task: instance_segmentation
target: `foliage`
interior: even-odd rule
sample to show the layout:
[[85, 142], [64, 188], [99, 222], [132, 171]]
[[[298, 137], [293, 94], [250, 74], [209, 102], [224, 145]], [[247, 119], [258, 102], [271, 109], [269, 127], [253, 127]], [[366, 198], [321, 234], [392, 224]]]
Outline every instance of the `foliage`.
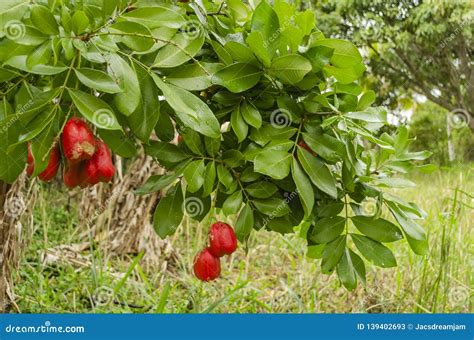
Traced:
[[417, 104], [409, 124], [409, 128], [410, 134], [417, 137], [413, 141], [412, 146], [413, 150], [430, 150], [433, 154], [430, 158], [430, 163], [445, 165], [449, 165], [448, 149], [447, 124], [452, 124], [452, 141], [455, 149], [456, 161], [462, 163], [467, 163], [474, 160], [474, 139], [471, 132], [467, 126], [457, 126], [451, 120], [448, 112], [437, 105], [429, 102]]
[[470, 121], [471, 129], [474, 129], [474, 69], [473, 54], [474, 10], [469, 0], [449, 1], [413, 0], [400, 1], [396, 0], [348, 0], [344, 1], [328, 0], [316, 2], [320, 28], [331, 36], [351, 39], [358, 45], [366, 47], [371, 75], [367, 79], [378, 90], [380, 102], [405, 105], [400, 100], [405, 92], [413, 92], [422, 94], [435, 103], [450, 111], [461, 109]]
[[[405, 127], [392, 135], [385, 133], [377, 137], [377, 130], [386, 123], [386, 110], [370, 106], [375, 99], [374, 92], [362, 87], [358, 81], [365, 69], [358, 49], [349, 41], [327, 38], [315, 26], [315, 18], [311, 11], [297, 12], [293, 6], [278, 0], [273, 7], [263, 0], [256, 8], [231, 0], [221, 3], [202, 2], [175, 5], [162, 2], [143, 0], [131, 5], [116, 0], [31, 4], [21, 0], [9, 0], [1, 6], [2, 19], [8, 22], [1, 44], [2, 80], [1, 149], [0, 179], [12, 182], [23, 169], [26, 158], [26, 145], [30, 141], [39, 173], [68, 116], [81, 115], [92, 123], [103, 140], [120, 156], [133, 157], [141, 146], [167, 170], [167, 174], [154, 176], [138, 192], [142, 194], [164, 190], [164, 196], [156, 208], [154, 219], [156, 230], [161, 237], [173, 235], [186, 213], [199, 220], [221, 208], [225, 215], [236, 215], [236, 235], [245, 243], [253, 229], [265, 229], [288, 234], [298, 225], [301, 236], [308, 240], [308, 256], [320, 259], [323, 273], [336, 271], [345, 288], [354, 289], [358, 279], [365, 282], [365, 265], [359, 254], [377, 266], [392, 267], [397, 263], [386, 243], [405, 238], [415, 253], [424, 254], [427, 249], [426, 233], [417, 222], [425, 213], [416, 205], [384, 192], [385, 188], [411, 186], [412, 182], [391, 175], [412, 169], [411, 161], [428, 158], [429, 152], [408, 152], [409, 140]], [[393, 223], [380, 217], [383, 210], [390, 211], [394, 218]], [[302, 140], [315, 152], [316, 156], [300, 145]], [[183, 141], [172, 142], [177, 130]], [[192, 210], [190, 203], [195, 203], [198, 209]]]

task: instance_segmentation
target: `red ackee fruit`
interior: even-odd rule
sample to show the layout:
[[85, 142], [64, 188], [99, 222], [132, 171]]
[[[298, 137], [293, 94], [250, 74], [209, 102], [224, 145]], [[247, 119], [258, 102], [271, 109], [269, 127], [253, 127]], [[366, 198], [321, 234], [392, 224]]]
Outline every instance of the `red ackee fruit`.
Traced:
[[94, 155], [96, 146], [94, 136], [88, 125], [81, 119], [74, 116], [73, 118], [69, 119], [65, 126], [61, 137], [63, 153], [68, 161], [73, 164], [89, 159]]
[[307, 145], [305, 141], [301, 140], [298, 144], [299, 146], [308, 151], [314, 156], [318, 155], [315, 153], [317, 152], [315, 152]]
[[203, 281], [210, 281], [215, 279], [219, 277], [221, 270], [220, 263], [220, 259], [212, 255], [208, 248], [206, 248], [196, 255], [194, 262], [194, 273], [197, 278]]
[[[37, 176], [42, 181], [47, 182], [52, 180], [56, 175], [60, 166], [60, 162], [61, 158], [60, 151], [58, 145], [55, 145], [52, 149], [50, 155], [48, 164], [44, 171]], [[31, 145], [28, 145], [28, 156], [27, 160], [28, 164], [27, 171], [28, 176], [32, 175], [35, 167], [33, 155], [31, 151]]]
[[63, 174], [63, 181], [66, 187], [70, 188], [70, 189], [74, 188], [78, 186], [85, 187], [86, 183], [85, 163], [84, 162], [78, 163], [72, 163], [68, 162], [67, 166]]
[[209, 234], [209, 250], [214, 256], [219, 257], [232, 254], [237, 248], [237, 238], [233, 229], [229, 224], [221, 222], [216, 222], [211, 226]]
[[87, 184], [94, 185], [100, 182], [107, 182], [111, 181], [115, 173], [115, 168], [113, 164], [110, 150], [106, 144], [102, 140], [97, 140], [96, 145], [96, 151], [92, 158], [85, 162], [85, 172], [86, 180]]

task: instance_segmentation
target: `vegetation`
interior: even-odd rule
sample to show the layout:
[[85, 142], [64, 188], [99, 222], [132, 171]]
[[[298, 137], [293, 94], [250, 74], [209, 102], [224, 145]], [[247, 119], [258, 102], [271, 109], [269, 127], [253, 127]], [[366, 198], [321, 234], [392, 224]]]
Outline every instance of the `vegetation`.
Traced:
[[469, 0], [438, 1], [424, 0], [356, 0], [340, 1], [336, 0], [314, 1], [317, 10], [320, 28], [328, 35], [352, 40], [368, 52], [369, 74], [368, 81], [379, 91], [378, 103], [392, 104], [392, 107], [403, 106], [413, 93], [423, 94], [431, 101], [451, 112], [470, 124], [471, 130], [474, 130], [474, 64], [473, 60], [474, 52], [473, 38], [474, 26], [474, 10]]
[[[429, 152], [410, 152], [407, 129], [403, 127], [391, 134], [378, 132], [387, 122], [387, 112], [382, 107], [370, 107], [375, 99], [374, 92], [362, 86], [359, 80], [365, 69], [361, 54], [352, 42], [326, 37], [315, 25], [314, 13], [310, 10], [301, 12], [289, 3], [278, 0], [272, 8], [265, 0], [253, 7], [238, 1], [173, 4], [143, 1], [131, 4], [124, 1], [96, 3], [70, 1], [32, 4], [18, 0], [8, 0], [15, 6], [4, 11], [8, 21], [1, 42], [2, 88], [0, 156], [8, 161], [0, 165], [0, 180], [11, 183], [23, 171], [29, 144], [34, 162], [33, 177], [44, 172], [60, 138], [66, 186], [70, 187], [110, 180], [114, 172], [108, 149], [125, 158], [134, 158], [142, 148], [166, 169], [166, 174], [153, 176], [137, 193], [143, 195], [164, 191], [154, 213], [154, 229], [162, 239], [175, 234], [186, 213], [199, 222], [207, 216], [214, 220], [220, 212], [234, 220], [233, 227], [242, 247], [246, 247], [253, 230], [264, 229], [282, 234], [293, 233], [296, 226], [307, 241], [310, 257], [321, 261], [322, 273], [329, 274], [335, 271], [346, 289], [352, 290], [365, 281], [367, 261], [384, 268], [396, 267], [397, 261], [387, 244], [405, 239], [415, 254], [422, 255], [428, 251], [426, 233], [416, 221], [425, 218], [420, 206], [392, 194], [385, 194], [386, 188], [413, 186], [409, 180], [393, 177], [414, 168], [412, 161], [427, 159]], [[94, 162], [94, 141], [91, 131], [75, 136], [69, 132], [70, 125], [85, 125], [76, 116], [88, 120], [100, 138], [98, 151], [105, 155], [105, 172], [84, 180], [72, 161]], [[199, 213], [190, 212], [188, 202], [198, 202]], [[366, 206], [373, 200], [376, 208], [368, 213]], [[87, 164], [85, 173], [93, 172]], [[178, 133], [182, 141], [174, 142]]]
[[429, 102], [417, 104], [413, 115], [408, 123], [411, 136], [416, 136], [412, 144], [414, 151], [429, 150], [433, 153], [429, 160], [430, 163], [446, 166], [450, 165], [448, 150], [448, 123], [452, 132], [451, 138], [455, 155], [455, 163], [460, 164], [464, 164], [474, 161], [474, 137], [468, 126], [461, 121], [457, 122], [450, 116], [448, 112], [437, 105]]
[[[241, 248], [223, 263], [222, 279], [204, 284], [193, 277], [192, 262], [194, 255], [203, 247], [206, 240], [200, 236], [208, 232], [207, 224], [186, 220], [178, 229], [172, 244], [180, 257], [171, 272], [161, 272], [153, 268], [147, 269], [134, 261], [138, 257], [122, 258], [109, 258], [94, 245], [78, 254], [53, 261], [43, 261], [45, 252], [61, 245], [73, 245], [80, 241], [77, 216], [73, 206], [67, 210], [67, 195], [58, 195], [59, 188], [42, 187], [35, 210], [35, 232], [16, 279], [17, 305], [22, 312], [90, 312], [97, 313], [116, 312], [189, 313], [208, 312], [221, 313], [236, 312], [240, 313], [269, 312], [297, 313], [306, 312], [422, 312], [472, 312], [472, 275], [468, 265], [473, 257], [471, 245], [473, 241], [472, 224], [473, 213], [472, 196], [465, 194], [474, 192], [474, 174], [471, 166], [427, 173], [409, 175], [418, 187], [403, 190], [403, 195], [409, 199], [416, 200], [427, 209], [427, 217], [424, 224], [429, 235], [430, 244], [427, 256], [413, 256], [403, 244], [393, 243], [391, 247], [400, 266], [382, 271], [370, 265], [367, 269], [367, 285], [348, 293], [334, 277], [324, 275], [313, 259], [307, 257], [305, 240], [293, 234], [277, 236], [269, 231], [251, 235], [248, 254]], [[80, 263], [84, 257], [89, 264]]]

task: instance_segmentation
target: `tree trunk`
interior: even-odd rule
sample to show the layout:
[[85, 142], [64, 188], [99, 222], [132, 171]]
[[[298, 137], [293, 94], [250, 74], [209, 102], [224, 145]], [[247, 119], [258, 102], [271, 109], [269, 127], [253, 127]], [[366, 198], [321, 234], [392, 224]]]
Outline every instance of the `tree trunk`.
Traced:
[[24, 172], [12, 186], [8, 184], [0, 181], [0, 276], [0, 312], [6, 312], [12, 305], [18, 309], [14, 302], [13, 283], [12, 275], [14, 269], [18, 267], [22, 251], [23, 250], [27, 239], [23, 230], [23, 226], [21, 218], [33, 205], [35, 195], [30, 191], [26, 191], [26, 176]]
[[448, 154], [448, 159], [450, 164], [454, 162], [455, 160], [455, 153], [454, 144], [452, 138], [452, 121], [451, 123], [452, 117], [448, 114], [446, 120], [447, 118], [446, 130], [447, 128], [447, 134]]
[[[143, 196], [139, 196], [134, 193], [136, 189], [142, 186], [151, 175], [162, 174], [163, 170], [147, 156], [140, 156], [128, 167], [125, 174], [118, 172], [112, 185], [108, 184], [101, 184], [83, 191], [79, 209], [80, 219], [83, 230], [83, 238], [89, 240], [93, 239], [98, 242], [105, 256], [115, 255], [136, 254], [144, 250], [144, 260], [146, 264], [152, 264], [155, 268], [158, 264], [164, 271], [177, 260], [176, 255], [169, 240], [161, 240], [154, 231], [152, 223], [153, 212], [160, 198], [159, 193]], [[121, 169], [122, 160], [117, 158], [117, 169]]]

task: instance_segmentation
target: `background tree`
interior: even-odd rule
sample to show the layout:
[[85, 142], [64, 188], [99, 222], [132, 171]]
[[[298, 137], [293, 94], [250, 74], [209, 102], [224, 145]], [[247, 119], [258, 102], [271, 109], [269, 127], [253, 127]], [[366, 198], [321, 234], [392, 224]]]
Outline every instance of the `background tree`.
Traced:
[[[412, 146], [414, 150], [429, 150], [434, 154], [427, 160], [431, 163], [442, 165], [450, 165], [450, 161], [448, 143], [447, 124], [452, 123], [449, 119], [448, 111], [429, 101], [422, 103], [416, 103], [414, 110], [413, 115], [408, 123], [410, 134], [415, 137]], [[474, 160], [474, 140], [472, 137], [472, 133], [467, 126], [459, 126], [453, 125], [451, 129], [451, 139], [456, 148], [456, 159], [457, 163], [466, 163]]]
[[326, 0], [314, 2], [320, 29], [331, 36], [352, 39], [358, 46], [366, 47], [369, 70], [367, 80], [379, 92], [378, 102], [396, 107], [405, 94], [420, 93], [438, 105], [455, 114], [457, 120], [469, 121], [470, 128], [474, 130], [474, 67], [473, 54], [474, 10], [470, 1], [466, 0], [443, 1], [417, 0], [349, 0], [345, 1]]

